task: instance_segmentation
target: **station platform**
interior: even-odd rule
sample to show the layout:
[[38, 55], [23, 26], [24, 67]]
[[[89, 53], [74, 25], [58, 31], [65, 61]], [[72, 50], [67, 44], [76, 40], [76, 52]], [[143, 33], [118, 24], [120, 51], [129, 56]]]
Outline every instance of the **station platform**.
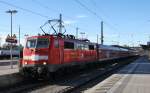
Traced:
[[[20, 72], [19, 71], [18, 66], [18, 60], [0, 60], [0, 76], [11, 74]], [[13, 68], [11, 68], [10, 62], [13, 62]]]
[[141, 57], [134, 62], [126, 66], [119, 71], [112, 75], [111, 76], [100, 83], [91, 88], [90, 88], [83, 92], [86, 93], [150, 93], [150, 60], [148, 60], [148, 58], [144, 56], [145, 57]]
[[[18, 74], [19, 72], [18, 64], [18, 60], [12, 60], [14, 61], [10, 60], [0, 60], [0, 89], [7, 87], [20, 82], [22, 79]], [[13, 62], [13, 68], [11, 68], [10, 62]], [[0, 92], [0, 93], [4, 93], [2, 92]]]
[[18, 60], [0, 60], [0, 66], [5, 66], [10, 65], [10, 61], [11, 63], [12, 61], [15, 66], [18, 62]]

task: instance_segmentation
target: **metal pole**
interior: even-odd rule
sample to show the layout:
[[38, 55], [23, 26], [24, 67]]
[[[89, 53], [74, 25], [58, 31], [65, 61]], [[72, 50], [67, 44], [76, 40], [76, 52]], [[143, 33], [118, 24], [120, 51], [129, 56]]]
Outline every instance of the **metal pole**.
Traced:
[[20, 24], [19, 26], [19, 47], [20, 45]]
[[59, 25], [59, 33], [62, 33], [62, 14], [60, 14]]
[[19, 60], [20, 58], [20, 24], [19, 26]]
[[1, 44], [1, 36], [0, 39], [0, 49], [2, 47]]
[[101, 44], [103, 45], [104, 40], [102, 39], [104, 38], [103, 33], [103, 21], [101, 21]]
[[[11, 15], [11, 40], [12, 38], [12, 15], [13, 13], [17, 13], [17, 11], [15, 10], [10, 10], [6, 11], [6, 13], [10, 13]], [[11, 69], [13, 69], [13, 64], [12, 60], [13, 62], [12, 57], [12, 42], [10, 42], [10, 56], [11, 60], [10, 65], [11, 65]]]
[[11, 16], [11, 39], [12, 37], [12, 12], [10, 12]]
[[[10, 50], [10, 56], [11, 60], [10, 65], [11, 65], [11, 69], [13, 69], [13, 64], [12, 60], [13, 62], [12, 57], [12, 43], [11, 41]], [[12, 12], [10, 12], [11, 16], [11, 39], [12, 37]]]
[[76, 39], [78, 39], [78, 32], [79, 28], [77, 26], [76, 31]]
[[98, 41], [99, 37], [97, 33], [97, 45], [99, 41], [99, 39]]
[[118, 34], [118, 46], [120, 42], [119, 43], [120, 38], [120, 34]]

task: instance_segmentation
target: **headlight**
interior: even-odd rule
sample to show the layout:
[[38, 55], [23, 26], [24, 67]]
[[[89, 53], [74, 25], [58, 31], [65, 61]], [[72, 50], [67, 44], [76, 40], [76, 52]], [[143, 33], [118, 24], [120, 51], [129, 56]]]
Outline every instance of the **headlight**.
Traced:
[[27, 62], [24, 62], [25, 65], [27, 65]]
[[43, 65], [46, 65], [48, 63], [44, 62], [43, 61]]

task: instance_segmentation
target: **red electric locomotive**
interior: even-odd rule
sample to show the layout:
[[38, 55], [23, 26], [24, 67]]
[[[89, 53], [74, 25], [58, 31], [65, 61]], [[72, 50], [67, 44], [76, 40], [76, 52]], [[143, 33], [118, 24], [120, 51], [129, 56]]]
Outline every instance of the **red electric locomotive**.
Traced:
[[26, 46], [25, 47], [23, 51], [23, 59], [21, 62], [22, 67], [24, 71], [30, 69], [30, 71], [34, 72], [34, 70], [36, 71], [40, 71], [37, 73], [41, 73], [44, 71], [42, 70], [47, 70], [50, 72], [54, 72], [60, 68], [67, 66], [88, 62], [93, 62], [97, 60], [97, 56], [96, 45], [95, 43], [87, 42], [83, 40], [79, 40], [71, 38], [69, 38], [73, 35], [69, 35], [70, 37], [63, 38], [58, 36], [52, 35], [46, 35], [42, 36], [34, 36], [27, 38]]
[[86, 39], [80, 39], [82, 40], [77, 39], [72, 35], [64, 35], [60, 32], [62, 31], [61, 27], [63, 27], [62, 25], [61, 16], [59, 20], [50, 20], [46, 23], [49, 23], [53, 21], [58, 21], [60, 29], [59, 30], [60, 33], [57, 34], [56, 31], [52, 25], [51, 26], [53, 30], [54, 30], [56, 34], [53, 34], [49, 35], [49, 34], [34, 36], [28, 37], [26, 41], [26, 44], [23, 51], [23, 58], [20, 62], [20, 72], [26, 75], [31, 75], [35, 76], [37, 75], [44, 76], [50, 73], [51, 72], [55, 72], [62, 68], [71, 67], [77, 65], [83, 65], [94, 62], [97, 62], [104, 59], [108, 59], [120, 57], [124, 57], [129, 56], [129, 51], [126, 49], [124, 49], [113, 47], [101, 45], [99, 45], [95, 43], [93, 43]]

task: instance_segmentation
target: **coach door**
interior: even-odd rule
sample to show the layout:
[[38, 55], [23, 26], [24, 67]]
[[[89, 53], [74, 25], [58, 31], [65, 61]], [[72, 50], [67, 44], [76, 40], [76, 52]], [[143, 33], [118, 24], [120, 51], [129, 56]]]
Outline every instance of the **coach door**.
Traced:
[[60, 59], [59, 63], [62, 64], [64, 60], [64, 40], [63, 39], [59, 39], [59, 59], [60, 57], [59, 61]]
[[63, 41], [61, 38], [55, 38], [54, 41], [54, 46], [51, 50], [51, 63], [55, 64], [59, 64], [63, 63], [64, 51], [63, 50], [64, 46]]

